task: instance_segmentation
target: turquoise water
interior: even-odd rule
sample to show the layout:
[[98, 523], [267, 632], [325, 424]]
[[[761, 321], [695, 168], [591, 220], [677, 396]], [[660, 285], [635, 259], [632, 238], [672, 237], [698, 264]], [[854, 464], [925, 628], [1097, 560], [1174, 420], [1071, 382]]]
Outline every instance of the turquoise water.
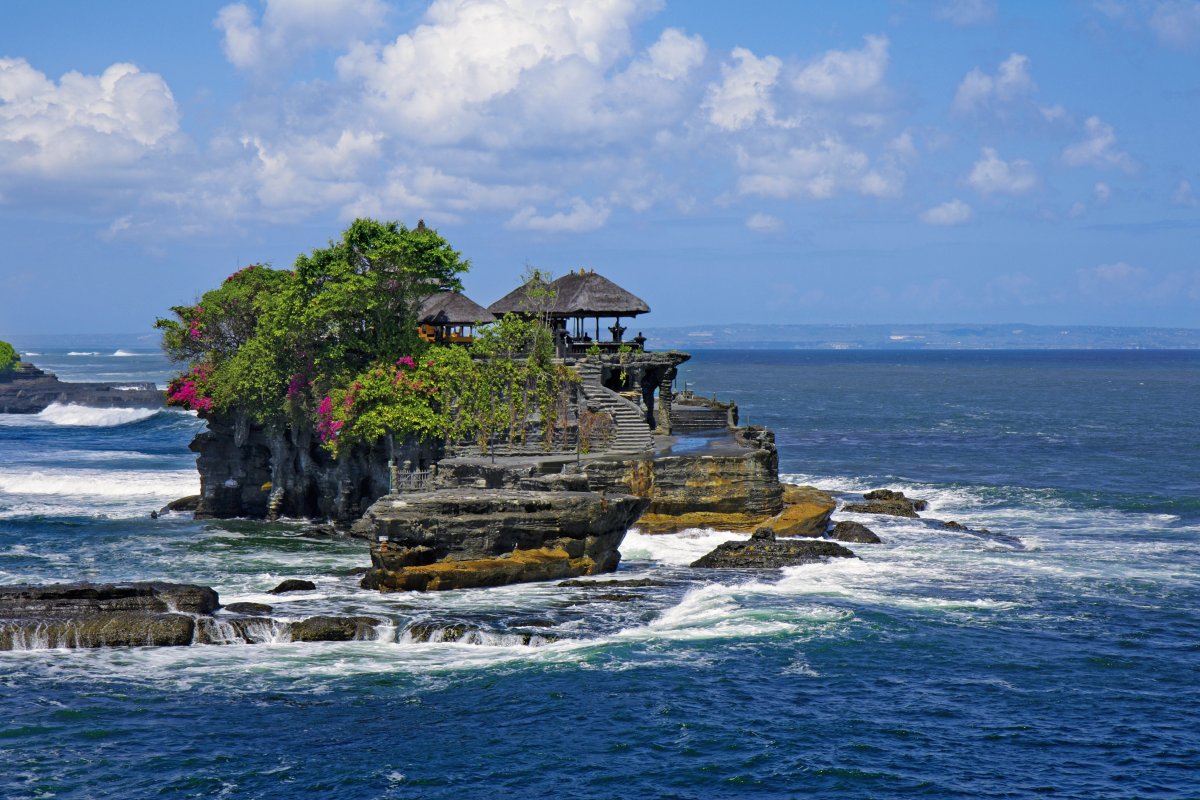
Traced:
[[[148, 510], [197, 487], [188, 441], [203, 423], [188, 415], [57, 409], [35, 418], [0, 417], [0, 582], [169, 578], [213, 585], [225, 600], [272, 601], [281, 617], [330, 612], [371, 614], [393, 620], [396, 629], [377, 642], [0, 653], [0, 797], [330, 798], [586, 797], [1200, 797], [1194, 772], [1200, 761], [1200, 558], [1200, 354], [1184, 352], [697, 353], [679, 379], [739, 401], [744, 419], [776, 428], [786, 478], [846, 492], [888, 486], [931, 501], [925, 516], [991, 529], [995, 537], [951, 532], [914, 520], [855, 517], [879, 532], [885, 544], [853, 546], [862, 559], [758, 574], [692, 572], [685, 565], [731, 535], [709, 532], [626, 537], [620, 577], [658, 577], [668, 585], [628, 591], [639, 598], [622, 603], [547, 584], [425, 595], [375, 595], [358, 589], [350, 570], [368, 563], [361, 543], [305, 535], [300, 525], [148, 518]], [[154, 354], [126, 356], [84, 344], [32, 357], [75, 379], [163, 380], [167, 366]], [[479, 644], [407, 642], [401, 632], [413, 621], [468, 622], [490, 632]], [[505, 640], [504, 630], [533, 624], [559, 639], [531, 647]], [[312, 577], [317, 590], [278, 598], [264, 592], [285, 577]]]

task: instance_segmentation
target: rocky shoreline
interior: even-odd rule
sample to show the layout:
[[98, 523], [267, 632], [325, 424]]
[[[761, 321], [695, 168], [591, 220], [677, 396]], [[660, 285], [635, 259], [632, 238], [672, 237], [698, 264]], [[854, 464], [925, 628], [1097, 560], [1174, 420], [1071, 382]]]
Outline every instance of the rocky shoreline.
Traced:
[[165, 393], [149, 382], [138, 382], [117, 384], [92, 382], [66, 382], [26, 362], [21, 362], [13, 374], [0, 381], [0, 414], [37, 414], [54, 404], [71, 404], [99, 408], [161, 408], [165, 406]]

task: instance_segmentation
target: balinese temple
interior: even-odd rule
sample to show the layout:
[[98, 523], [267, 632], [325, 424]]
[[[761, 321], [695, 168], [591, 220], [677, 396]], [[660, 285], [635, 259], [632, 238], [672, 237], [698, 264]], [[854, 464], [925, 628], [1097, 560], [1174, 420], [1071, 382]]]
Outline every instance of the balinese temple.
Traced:
[[464, 344], [470, 344], [474, 339], [474, 327], [495, 321], [493, 314], [461, 293], [448, 291], [434, 294], [424, 300], [417, 313], [419, 337], [425, 341]]
[[[596, 345], [603, 351], [614, 351], [623, 345], [639, 351], [645, 340], [640, 335], [626, 341], [624, 335], [628, 329], [620, 323], [622, 318], [630, 318], [651, 311], [646, 302], [592, 270], [572, 271], [548, 284], [536, 279], [519, 287], [491, 305], [487, 310], [496, 317], [509, 313], [529, 315], [545, 314], [552, 320], [561, 351], [568, 353], [582, 353]], [[601, 320], [612, 320], [613, 324], [602, 327], [608, 335], [602, 334]]]

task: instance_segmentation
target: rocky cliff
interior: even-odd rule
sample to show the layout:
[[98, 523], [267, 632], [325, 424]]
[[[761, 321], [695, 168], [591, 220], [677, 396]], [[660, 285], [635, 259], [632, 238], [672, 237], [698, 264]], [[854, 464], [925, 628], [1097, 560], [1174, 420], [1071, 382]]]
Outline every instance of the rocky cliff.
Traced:
[[388, 442], [357, 446], [335, 460], [315, 439], [308, 426], [263, 426], [243, 415], [209, 416], [207, 430], [196, 436], [189, 448], [198, 454], [197, 465], [201, 479], [201, 495], [196, 514], [197, 518], [266, 517], [271, 515], [326, 519], [346, 525], [358, 519], [373, 502], [387, 493], [389, 487], [388, 460], [393, 457], [398, 465], [408, 461], [413, 469], [426, 469], [442, 455], [437, 447], [414, 441], [398, 442], [394, 448]]

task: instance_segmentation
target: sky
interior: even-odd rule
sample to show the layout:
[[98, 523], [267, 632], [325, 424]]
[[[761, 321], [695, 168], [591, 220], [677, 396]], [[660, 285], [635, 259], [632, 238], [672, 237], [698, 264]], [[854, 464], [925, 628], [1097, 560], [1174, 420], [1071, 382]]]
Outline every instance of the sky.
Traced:
[[298, 254], [323, 246], [359, 215], [432, 225], [473, 263], [465, 279], [467, 294], [486, 306], [514, 287], [528, 264], [553, 272], [591, 267], [648, 301], [650, 326], [732, 323], [1007, 323], [1200, 327], [1200, 0], [969, 0], [817, 2], [666, 0], [250, 0], [238, 3], [4, 0], [0, 19], [0, 335], [143, 331], [173, 305], [189, 303], [246, 263], [289, 267]]

